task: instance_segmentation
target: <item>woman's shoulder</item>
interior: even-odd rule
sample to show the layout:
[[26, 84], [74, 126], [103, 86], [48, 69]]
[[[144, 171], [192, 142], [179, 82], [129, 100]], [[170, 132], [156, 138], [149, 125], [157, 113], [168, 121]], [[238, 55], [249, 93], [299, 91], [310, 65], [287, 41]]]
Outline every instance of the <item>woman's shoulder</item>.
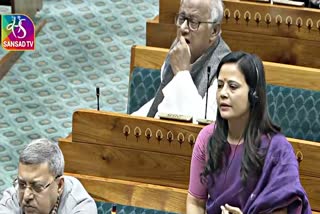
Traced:
[[288, 142], [287, 138], [281, 133], [277, 133], [267, 138], [270, 138], [270, 146], [269, 150], [274, 151], [289, 151], [293, 150], [293, 149], [292, 145]]
[[198, 137], [200, 137], [204, 139], [208, 138], [212, 138], [211, 137], [213, 134], [215, 127], [215, 123], [213, 123], [208, 125], [204, 127], [203, 127], [199, 133]]
[[196, 144], [195, 146], [198, 147], [202, 148], [206, 148], [206, 146], [210, 140], [213, 134], [215, 128], [215, 124], [213, 123], [202, 128], [197, 137]]

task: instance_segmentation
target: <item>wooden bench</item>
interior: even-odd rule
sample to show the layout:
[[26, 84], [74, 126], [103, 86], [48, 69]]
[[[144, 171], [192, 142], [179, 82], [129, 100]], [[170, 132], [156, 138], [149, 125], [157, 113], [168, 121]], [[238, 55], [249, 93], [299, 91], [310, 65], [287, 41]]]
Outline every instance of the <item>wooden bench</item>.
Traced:
[[[66, 166], [65, 170], [68, 174], [79, 178], [87, 190], [96, 200], [180, 213], [185, 213], [185, 203], [189, 179], [189, 167], [191, 159], [192, 146], [202, 126], [193, 124], [189, 124], [143, 117], [136, 117], [129, 115], [88, 110], [79, 110], [73, 114], [72, 133], [69, 137], [58, 140], [65, 156]], [[315, 212], [320, 210], [320, 143], [289, 138], [289, 142], [293, 145], [297, 156], [300, 160], [300, 175], [301, 181], [308, 195], [312, 208]], [[264, 62], [266, 69], [267, 81], [274, 84], [298, 87], [315, 90], [319, 90], [319, 83], [320, 79], [319, 70], [315, 69]], [[137, 67], [141, 67], [159, 69], [167, 53], [168, 49], [137, 46], [132, 47], [131, 70]], [[305, 81], [295, 81], [296, 79], [303, 77]]]
[[[232, 50], [241, 50], [259, 55], [265, 61], [320, 68], [320, 60], [317, 59], [320, 54], [320, 10], [307, 8], [300, 8], [278, 5], [274, 5], [252, 2], [244, 2], [228, 0], [224, 0], [225, 7], [222, 25], [222, 37]], [[148, 21], [146, 25], [146, 32], [147, 46], [152, 46], [165, 48], [169, 48], [176, 35], [176, 27], [174, 23], [175, 14], [178, 12], [180, 0], [159, 0], [159, 15], [152, 20]]]

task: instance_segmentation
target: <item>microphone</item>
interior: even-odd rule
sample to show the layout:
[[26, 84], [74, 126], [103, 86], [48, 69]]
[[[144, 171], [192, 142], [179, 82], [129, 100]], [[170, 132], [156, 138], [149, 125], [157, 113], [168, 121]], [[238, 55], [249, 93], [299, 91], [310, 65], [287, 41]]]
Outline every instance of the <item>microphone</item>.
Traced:
[[206, 95], [205, 110], [205, 118], [203, 119], [197, 119], [198, 124], [207, 125], [213, 122], [212, 120], [208, 120], [207, 118], [207, 114], [208, 98], [208, 92], [210, 85], [210, 78], [211, 68], [209, 65], [207, 68], [207, 82]]
[[112, 207], [111, 214], [116, 214], [117, 212], [117, 208], [116, 204], [112, 204]]
[[208, 91], [210, 84], [210, 78], [211, 68], [212, 67], [208, 66], [207, 71], [207, 85], [206, 96], [205, 111], [205, 119], [207, 119], [207, 111], [208, 97]]
[[99, 87], [96, 87], [96, 91], [97, 101], [97, 109], [99, 112], [100, 108], [99, 103], [100, 89]]

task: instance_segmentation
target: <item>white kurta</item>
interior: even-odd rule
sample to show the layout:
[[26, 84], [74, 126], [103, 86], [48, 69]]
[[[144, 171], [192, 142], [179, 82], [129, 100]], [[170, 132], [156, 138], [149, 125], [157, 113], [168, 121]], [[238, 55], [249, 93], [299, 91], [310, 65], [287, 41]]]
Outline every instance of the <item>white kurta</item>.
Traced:
[[[159, 118], [158, 115], [159, 112], [164, 113], [168, 113], [184, 115], [193, 116], [193, 122], [197, 124], [197, 119], [204, 119], [205, 111], [206, 95], [202, 98], [193, 82], [190, 72], [186, 70], [178, 72], [168, 84], [164, 87], [163, 92], [164, 97], [162, 101], [158, 106], [158, 112], [155, 116], [155, 118]], [[215, 78], [212, 84], [209, 88], [208, 92], [207, 119], [215, 120], [217, 108], [216, 97], [217, 83], [217, 79]], [[137, 111], [131, 114], [133, 115], [138, 116], [146, 116], [154, 100], [154, 97]], [[162, 80], [163, 65], [161, 71], [161, 82]]]

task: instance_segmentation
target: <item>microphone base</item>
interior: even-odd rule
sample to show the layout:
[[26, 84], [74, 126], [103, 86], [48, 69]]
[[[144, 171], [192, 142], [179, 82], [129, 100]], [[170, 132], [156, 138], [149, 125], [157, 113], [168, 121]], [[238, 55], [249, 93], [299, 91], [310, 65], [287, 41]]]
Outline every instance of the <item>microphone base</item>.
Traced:
[[169, 113], [159, 113], [158, 115], [160, 119], [171, 120], [176, 121], [187, 122], [191, 123], [193, 118], [192, 116], [186, 115], [175, 114]]
[[214, 122], [213, 120], [205, 119], [197, 119], [198, 124], [201, 125], [208, 125]]

